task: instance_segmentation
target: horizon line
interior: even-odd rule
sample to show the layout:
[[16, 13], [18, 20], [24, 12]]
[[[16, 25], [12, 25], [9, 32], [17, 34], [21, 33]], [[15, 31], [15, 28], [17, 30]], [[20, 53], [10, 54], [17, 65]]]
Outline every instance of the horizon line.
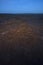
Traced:
[[1, 14], [43, 14], [43, 13], [0, 13]]

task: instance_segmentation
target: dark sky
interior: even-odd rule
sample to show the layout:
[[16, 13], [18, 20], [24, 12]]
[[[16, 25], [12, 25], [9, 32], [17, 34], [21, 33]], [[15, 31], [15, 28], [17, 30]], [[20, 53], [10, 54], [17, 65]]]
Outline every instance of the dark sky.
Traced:
[[0, 0], [0, 13], [43, 13], [43, 0]]

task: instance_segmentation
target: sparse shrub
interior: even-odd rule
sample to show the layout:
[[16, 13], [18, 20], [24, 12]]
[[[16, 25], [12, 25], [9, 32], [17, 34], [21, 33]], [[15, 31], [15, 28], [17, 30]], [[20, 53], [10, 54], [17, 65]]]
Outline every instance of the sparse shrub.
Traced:
[[[43, 53], [40, 51], [43, 51], [43, 46], [42, 48], [43, 45], [41, 41], [43, 40], [40, 40], [38, 33], [39, 34], [37, 31], [37, 27], [36, 29], [35, 26], [32, 26], [26, 23], [20, 23], [17, 25], [13, 27], [15, 28], [10, 27], [13, 26], [9, 24], [10, 28], [11, 29], [7, 29], [8, 31], [8, 32], [2, 35], [1, 33], [0, 38], [0, 55], [1, 53], [0, 58], [2, 64], [8, 64], [6, 65], [11, 64], [9, 65], [13, 64], [11, 65], [15, 64], [13, 65], [19, 65], [17, 64], [21, 65], [25, 65], [39, 63], [40, 65], [39, 60], [39, 58], [41, 63], [41, 59], [43, 55], [42, 56]], [[4, 32], [6, 31], [5, 29]], [[41, 57], [40, 55], [41, 53]], [[14, 25], [15, 25], [15, 24], [14, 23]], [[40, 44], [40, 42], [41, 42], [41, 43]]]

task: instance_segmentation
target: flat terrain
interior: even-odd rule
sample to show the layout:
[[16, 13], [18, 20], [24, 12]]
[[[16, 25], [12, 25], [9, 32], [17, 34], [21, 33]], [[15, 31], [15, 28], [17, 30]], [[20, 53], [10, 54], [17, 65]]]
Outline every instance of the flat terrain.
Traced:
[[0, 65], [43, 65], [43, 14], [0, 14]]

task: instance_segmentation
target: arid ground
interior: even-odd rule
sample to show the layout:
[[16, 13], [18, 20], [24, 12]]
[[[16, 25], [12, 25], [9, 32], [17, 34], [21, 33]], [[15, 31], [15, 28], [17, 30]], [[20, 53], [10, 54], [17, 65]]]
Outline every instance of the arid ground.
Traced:
[[43, 65], [43, 14], [0, 14], [0, 65]]

